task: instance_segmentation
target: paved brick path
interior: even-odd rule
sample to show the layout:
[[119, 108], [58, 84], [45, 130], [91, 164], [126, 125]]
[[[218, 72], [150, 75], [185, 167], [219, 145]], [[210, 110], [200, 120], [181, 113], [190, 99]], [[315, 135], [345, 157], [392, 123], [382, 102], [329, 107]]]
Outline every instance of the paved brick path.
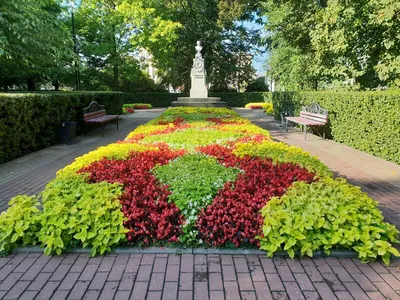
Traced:
[[51, 257], [36, 253], [29, 254], [16, 254], [0, 259], [0, 298], [5, 299], [139, 299], [222, 299], [230, 300], [243, 299], [361, 299], [399, 299], [400, 283], [400, 272], [396, 263], [387, 268], [380, 263], [361, 264], [358, 259], [347, 259], [325, 258], [313, 259], [305, 258], [292, 260], [281, 258], [268, 259], [264, 256], [250, 255], [205, 255], [129, 254], [109, 255], [91, 258], [84, 254], [73, 254]]
[[[37, 253], [15, 254], [0, 258], [0, 299], [208, 299], [396, 299], [400, 299], [400, 260], [394, 261], [388, 268], [379, 262], [363, 264], [357, 259], [315, 258], [289, 259], [279, 258], [269, 259], [262, 255], [214, 255], [120, 254], [89, 258], [87, 254], [71, 254], [49, 257]], [[331, 141], [323, 141], [310, 135], [305, 143], [300, 132], [284, 133], [271, 118], [250, 111], [238, 110], [241, 114], [261, 126], [270, 130], [274, 138], [301, 147], [316, 155], [338, 175], [345, 176], [353, 183], [359, 185], [374, 198], [380, 202], [386, 219], [399, 226], [400, 211], [398, 202], [400, 185], [400, 167]], [[125, 137], [133, 128], [159, 113], [155, 111], [125, 118], [119, 131], [109, 125], [103, 139], [94, 132], [77, 145], [50, 147], [0, 166], [0, 210], [5, 209], [5, 205], [12, 196], [22, 193], [39, 193], [48, 181], [55, 176], [55, 172], [69, 163], [76, 157], [98, 147]]]

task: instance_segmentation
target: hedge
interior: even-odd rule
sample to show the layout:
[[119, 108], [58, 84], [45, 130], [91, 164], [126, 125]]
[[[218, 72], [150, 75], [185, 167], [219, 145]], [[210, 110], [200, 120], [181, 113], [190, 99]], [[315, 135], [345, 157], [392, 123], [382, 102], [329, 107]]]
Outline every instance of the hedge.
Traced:
[[[382, 92], [291, 92], [209, 93], [213, 97], [219, 97], [231, 107], [242, 107], [251, 102], [273, 102], [275, 117], [279, 119], [279, 113], [283, 111], [291, 111], [297, 116], [302, 105], [307, 105], [312, 102], [318, 102], [323, 107], [329, 110], [329, 122], [326, 129], [328, 136], [336, 141], [396, 163], [400, 165], [400, 91], [386, 91]], [[60, 93], [9, 94], [0, 94], [0, 163], [2, 163], [53, 144], [57, 142], [58, 131], [62, 121], [77, 121], [81, 126], [82, 118], [82, 108], [86, 106], [94, 99], [105, 106], [109, 114], [122, 114], [122, 103], [149, 103], [156, 107], [167, 107], [179, 97], [189, 96], [187, 94], [155, 92], [147, 93], [87, 92]]]
[[376, 92], [276, 92], [272, 96], [275, 117], [279, 119], [279, 113], [283, 111], [291, 111], [297, 116], [302, 106], [310, 104], [312, 102], [317, 102], [324, 108], [329, 110], [329, 122], [327, 128], [328, 136], [336, 141], [360, 150], [396, 163], [400, 164], [400, 91], [378, 91]]
[[[153, 107], [169, 107], [173, 101], [176, 101], [178, 97], [188, 97], [190, 94], [180, 93], [156, 92], [150, 92], [146, 93], [145, 92], [141, 93], [125, 93], [123, 97], [124, 97], [124, 104], [135, 103], [149, 103], [153, 105]], [[244, 107], [247, 103], [254, 102], [272, 102], [272, 93], [260, 92], [237, 93], [233, 92], [211, 92], [208, 97], [220, 97], [222, 101], [225, 101], [229, 107]]]
[[113, 114], [122, 114], [122, 100], [121, 93], [103, 92], [82, 92], [76, 93], [61, 92], [57, 93], [23, 93], [19, 94], [11, 93], [0, 93], [0, 163], [2, 163], [49, 146], [58, 142], [60, 125], [64, 121], [77, 121], [79, 125], [82, 125], [83, 114], [82, 109], [94, 100], [105, 106], [108, 113]]

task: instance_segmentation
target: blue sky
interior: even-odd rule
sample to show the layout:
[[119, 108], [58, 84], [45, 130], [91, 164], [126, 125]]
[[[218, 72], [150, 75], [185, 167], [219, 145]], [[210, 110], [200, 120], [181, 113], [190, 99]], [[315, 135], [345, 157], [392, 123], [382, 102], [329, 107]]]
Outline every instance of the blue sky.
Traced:
[[[268, 55], [268, 53], [262, 53], [264, 54], [254, 55], [252, 64], [253, 66], [256, 70], [258, 75], [265, 75], [264, 66], [263, 68], [266, 59]], [[247, 22], [241, 22], [241, 24], [250, 29], [261, 29], [264, 27], [263, 26], [254, 22], [250, 22], [246, 21]]]

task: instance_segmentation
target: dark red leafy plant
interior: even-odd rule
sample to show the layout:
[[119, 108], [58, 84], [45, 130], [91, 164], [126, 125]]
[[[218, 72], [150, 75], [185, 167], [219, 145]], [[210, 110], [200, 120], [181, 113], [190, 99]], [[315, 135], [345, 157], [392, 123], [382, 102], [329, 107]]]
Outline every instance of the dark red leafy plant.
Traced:
[[105, 159], [95, 162], [81, 170], [80, 172], [89, 173], [89, 181], [93, 183], [103, 181], [113, 183], [117, 182], [123, 184], [124, 192], [120, 200], [122, 207], [122, 212], [127, 219], [123, 225], [128, 229], [127, 238], [130, 243], [142, 243], [146, 245], [152, 242], [159, 241], [166, 241], [173, 242], [177, 241], [181, 231], [181, 226], [183, 222], [183, 218], [179, 210], [174, 203], [168, 203], [167, 198], [170, 193], [165, 185], [161, 185], [154, 175], [149, 171], [157, 164], [162, 165], [166, 164], [171, 160], [184, 154], [184, 150], [173, 151], [164, 146], [158, 151], [148, 151], [140, 153], [132, 153], [130, 158], [126, 160], [113, 160]]
[[241, 159], [233, 155], [229, 154], [228, 150], [215, 146], [212, 149], [209, 145], [207, 149], [203, 148], [204, 152], [217, 154], [218, 159], [226, 165], [231, 166], [239, 166], [245, 173], [240, 174], [235, 183], [227, 183], [222, 190], [219, 191], [212, 204], [200, 212], [197, 223], [201, 238], [208, 244], [214, 246], [222, 246], [229, 242], [233, 243], [237, 247], [246, 244], [253, 244], [258, 246], [259, 242], [254, 238], [262, 233], [262, 224], [263, 220], [259, 211], [269, 200], [272, 196], [282, 196], [294, 181], [306, 181], [310, 183], [313, 181], [314, 175], [299, 167], [289, 163], [274, 165], [271, 161], [259, 158], [246, 157]]

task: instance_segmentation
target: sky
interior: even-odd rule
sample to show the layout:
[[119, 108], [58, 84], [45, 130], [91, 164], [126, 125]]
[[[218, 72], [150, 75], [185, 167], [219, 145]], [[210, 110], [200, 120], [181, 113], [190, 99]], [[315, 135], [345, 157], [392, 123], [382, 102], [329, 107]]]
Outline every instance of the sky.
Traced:
[[[259, 54], [254, 56], [253, 59], [252, 64], [255, 69], [256, 69], [257, 73], [257, 75], [262, 76], [266, 75], [265, 74], [264, 65], [265, 61], [268, 56], [268, 53], [262, 53], [264, 54]], [[254, 22], [250, 22], [246, 21], [247, 22], [242, 22], [242, 25], [249, 29], [261, 29], [264, 27], [263, 26]]]

